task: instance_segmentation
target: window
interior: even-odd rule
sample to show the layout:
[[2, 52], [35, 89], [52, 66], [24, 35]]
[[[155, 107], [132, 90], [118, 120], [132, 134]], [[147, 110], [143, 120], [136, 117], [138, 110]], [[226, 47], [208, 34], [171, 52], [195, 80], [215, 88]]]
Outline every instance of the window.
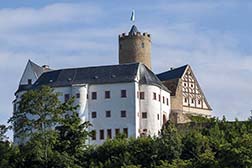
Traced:
[[159, 120], [159, 114], [157, 114], [157, 120]]
[[92, 92], [92, 98], [93, 100], [97, 99], [97, 92]]
[[144, 99], [144, 92], [140, 92], [140, 99]]
[[123, 132], [125, 135], [127, 139], [128, 136], [128, 128], [123, 128]]
[[118, 128], [116, 128], [115, 131], [116, 136], [120, 134], [120, 129]]
[[142, 42], [141, 47], [144, 48], [144, 43], [143, 44]]
[[86, 98], [88, 99], [89, 98], [88, 93]]
[[202, 101], [198, 100], [198, 104], [201, 104], [201, 102]]
[[127, 97], [127, 93], [126, 90], [121, 90], [121, 97], [123, 98]]
[[110, 91], [105, 91], [105, 99], [109, 99], [110, 97]]
[[187, 98], [184, 98], [184, 102], [187, 103]]
[[110, 139], [112, 138], [112, 133], [111, 129], [107, 129], [107, 138]]
[[184, 83], [184, 86], [186, 86], [186, 83]]
[[96, 116], [96, 112], [92, 112], [91, 116], [93, 117], [91, 118], [96, 118], [97, 114]]
[[153, 99], [156, 100], [157, 98], [157, 96], [155, 92], [153, 92]]
[[159, 101], [161, 101], [161, 97], [160, 93], [158, 97]]
[[106, 111], [106, 116], [107, 118], [111, 117], [111, 111]]
[[104, 138], [104, 130], [100, 130], [100, 139], [103, 140]]
[[194, 103], [194, 99], [191, 99], [191, 103]]
[[76, 98], [80, 98], [80, 93], [77, 93], [76, 96]]
[[147, 118], [147, 112], [142, 112], [142, 118]]
[[28, 85], [31, 85], [32, 83], [32, 79], [28, 79]]
[[124, 110], [121, 111], [121, 116], [122, 118], [126, 117], [126, 111]]
[[163, 97], [163, 104], [165, 104], [165, 97], [163, 95], [162, 99]]
[[64, 101], [66, 102], [70, 99], [70, 95], [69, 94], [65, 94], [64, 97]]
[[96, 140], [96, 131], [94, 129], [91, 133], [91, 136], [92, 140]]
[[166, 105], [169, 105], [169, 100], [170, 99], [166, 98]]

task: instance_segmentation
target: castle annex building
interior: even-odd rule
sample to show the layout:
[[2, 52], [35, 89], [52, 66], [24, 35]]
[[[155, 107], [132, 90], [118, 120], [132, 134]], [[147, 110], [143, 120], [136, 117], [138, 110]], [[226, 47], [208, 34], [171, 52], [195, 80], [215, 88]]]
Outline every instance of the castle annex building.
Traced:
[[[80, 105], [78, 110], [81, 121], [90, 121], [93, 126], [88, 129], [94, 132], [93, 137], [89, 139], [88, 144], [100, 144], [109, 138], [114, 138], [117, 134], [122, 133], [129, 137], [137, 137], [145, 135], [153, 136], [158, 134], [164, 123], [170, 119], [177, 123], [184, 122], [188, 122], [187, 114], [194, 115], [211, 116], [211, 109], [192, 71], [191, 67], [187, 65], [158, 74], [151, 71], [151, 37], [149, 33], [140, 33], [134, 24], [128, 33], [119, 34], [119, 64], [115, 65], [86, 67], [53, 70], [46, 66], [40, 66], [29, 60], [20, 81], [18, 89], [15, 94], [16, 98], [13, 102], [14, 110], [18, 111], [18, 103], [22, 94], [29, 90], [45, 85], [53, 87], [55, 91], [62, 94], [58, 97], [62, 102], [66, 101], [72, 96], [76, 97], [75, 103]], [[14, 143], [21, 143], [19, 137], [16, 136], [14, 131]]]

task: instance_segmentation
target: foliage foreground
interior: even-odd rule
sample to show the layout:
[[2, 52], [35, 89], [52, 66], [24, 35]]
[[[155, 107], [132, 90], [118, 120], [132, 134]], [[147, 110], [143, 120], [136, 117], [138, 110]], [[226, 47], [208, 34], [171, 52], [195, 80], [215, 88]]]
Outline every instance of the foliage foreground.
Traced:
[[[81, 122], [76, 111], [77, 106], [74, 106], [74, 97], [65, 103], [61, 103], [58, 99], [58, 94], [54, 93], [52, 89], [48, 87], [43, 87], [33, 91], [28, 91], [22, 97], [23, 99], [19, 102], [20, 108], [18, 112], [14, 113], [10, 121], [14, 125], [14, 129], [25, 143], [21, 143], [19, 146], [11, 144], [5, 135], [8, 127], [0, 124], [0, 168], [83, 168], [139, 168], [143, 167], [152, 168], [236, 168], [252, 168], [252, 124], [251, 120], [242, 122], [238, 121], [233, 122], [229, 122], [224, 119], [220, 120], [216, 119], [206, 119], [192, 118], [194, 122], [180, 125], [175, 125], [169, 121], [165, 124], [158, 137], [140, 137], [136, 139], [132, 138], [126, 139], [123, 135], [119, 136], [112, 140], [108, 139], [103, 145], [96, 146], [86, 145], [84, 144], [90, 134], [86, 131], [90, 124]], [[27, 110], [30, 114], [38, 116], [31, 120], [28, 115], [24, 115]], [[21, 120], [22, 125], [16, 123]]]

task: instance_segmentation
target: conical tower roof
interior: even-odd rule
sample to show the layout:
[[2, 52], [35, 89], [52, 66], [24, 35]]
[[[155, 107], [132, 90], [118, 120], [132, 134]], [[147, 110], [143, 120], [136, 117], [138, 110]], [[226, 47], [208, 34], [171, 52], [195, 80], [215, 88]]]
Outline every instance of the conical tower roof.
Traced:
[[133, 24], [129, 33], [129, 35], [134, 35], [138, 33], [136, 32], [139, 32], [136, 26], [134, 25]]

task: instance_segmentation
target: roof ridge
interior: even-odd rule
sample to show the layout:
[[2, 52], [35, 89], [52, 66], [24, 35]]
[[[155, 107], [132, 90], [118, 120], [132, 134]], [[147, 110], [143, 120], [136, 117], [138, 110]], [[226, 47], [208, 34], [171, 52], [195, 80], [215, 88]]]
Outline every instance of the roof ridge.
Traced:
[[[135, 63], [131, 63], [119, 64], [114, 65], [110, 64], [112, 65], [108, 65], [94, 66], [81, 67], [69, 68], [55, 69], [47, 72], [62, 70], [69, 70], [82, 69], [95, 68], [108, 67], [121, 66], [134, 65], [141, 64], [138, 62], [133, 62]], [[47, 73], [46, 71], [45, 73]]]

